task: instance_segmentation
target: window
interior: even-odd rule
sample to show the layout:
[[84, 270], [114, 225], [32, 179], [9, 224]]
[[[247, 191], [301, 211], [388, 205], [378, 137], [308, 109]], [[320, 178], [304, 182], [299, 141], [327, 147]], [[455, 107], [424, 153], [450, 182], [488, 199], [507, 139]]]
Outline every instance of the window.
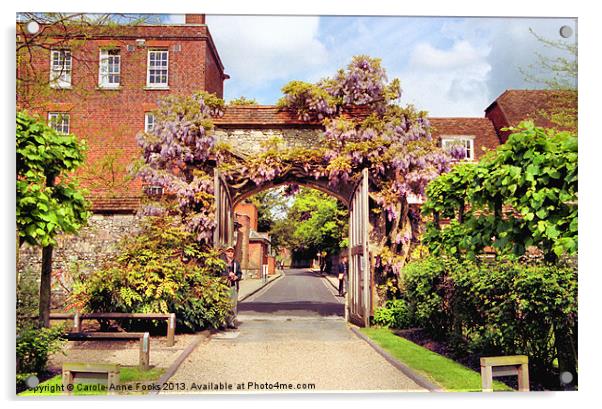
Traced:
[[143, 189], [145, 193], [149, 196], [154, 197], [161, 197], [163, 193], [163, 187], [159, 186], [151, 185], [145, 185]]
[[99, 82], [99, 86], [105, 88], [117, 88], [120, 84], [120, 49], [100, 49]]
[[54, 88], [69, 88], [71, 84], [72, 60], [71, 51], [67, 49], [56, 49], [51, 51], [50, 85]]
[[449, 151], [455, 146], [460, 146], [464, 148], [466, 154], [464, 159], [469, 160], [474, 160], [474, 138], [470, 137], [443, 137], [441, 141], [442, 143], [442, 148]]
[[159, 88], [168, 86], [168, 50], [148, 50], [147, 73], [147, 86], [152, 87]]
[[48, 125], [59, 133], [64, 134], [69, 134], [70, 128], [70, 115], [65, 113], [52, 112], [48, 114]]
[[153, 113], [148, 112], [146, 113], [145, 114], [145, 128], [144, 126], [145, 132], [150, 132], [154, 129], [155, 123], [155, 117]]

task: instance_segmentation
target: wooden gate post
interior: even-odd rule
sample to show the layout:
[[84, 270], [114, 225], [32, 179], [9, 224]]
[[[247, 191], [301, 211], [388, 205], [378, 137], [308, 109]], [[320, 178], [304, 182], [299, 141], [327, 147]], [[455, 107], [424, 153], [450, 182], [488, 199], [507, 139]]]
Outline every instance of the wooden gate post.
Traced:
[[144, 370], [148, 370], [150, 365], [150, 344], [149, 333], [145, 332], [140, 342], [140, 352], [139, 363], [140, 367]]
[[170, 346], [174, 346], [175, 342], [176, 317], [175, 313], [171, 313], [169, 319], [168, 318], [167, 339], [167, 346], [172, 347]]

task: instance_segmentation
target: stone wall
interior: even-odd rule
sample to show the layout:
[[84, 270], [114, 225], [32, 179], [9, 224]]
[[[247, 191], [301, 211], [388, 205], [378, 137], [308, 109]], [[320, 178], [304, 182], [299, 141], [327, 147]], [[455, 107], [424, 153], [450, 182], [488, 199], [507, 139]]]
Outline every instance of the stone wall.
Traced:
[[[65, 292], [61, 285], [70, 286], [70, 272], [75, 271], [89, 273], [98, 268], [117, 253], [119, 241], [126, 236], [134, 235], [139, 229], [140, 216], [130, 214], [112, 214], [108, 215], [96, 214], [89, 219], [88, 225], [80, 230], [78, 234], [62, 235], [57, 238], [57, 243], [53, 252], [53, 296], [52, 303], [54, 308], [60, 308], [64, 298]], [[23, 244], [19, 250], [18, 271], [22, 272], [28, 270], [40, 271], [42, 252], [40, 247], [35, 247]]]
[[237, 129], [225, 128], [217, 128], [214, 132], [217, 141], [229, 143], [236, 151], [247, 154], [256, 154], [263, 151], [262, 142], [266, 142], [276, 137], [281, 138], [285, 147], [293, 148], [298, 147], [310, 148], [318, 145], [322, 132], [320, 129], [306, 128], [289, 128], [249, 129], [241, 128]]

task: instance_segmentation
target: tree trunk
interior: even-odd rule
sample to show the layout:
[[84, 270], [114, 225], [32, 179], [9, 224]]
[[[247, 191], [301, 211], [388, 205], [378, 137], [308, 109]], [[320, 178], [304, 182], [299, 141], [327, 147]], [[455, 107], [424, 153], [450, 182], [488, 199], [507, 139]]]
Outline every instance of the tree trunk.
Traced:
[[572, 382], [565, 384], [561, 383], [561, 387], [566, 390], [574, 390], [576, 385], [578, 385], [577, 366], [576, 345], [574, 345], [574, 338], [572, 335], [578, 329], [560, 325], [562, 326], [555, 326], [554, 331], [555, 344], [558, 360], [558, 366], [560, 374], [564, 372], [569, 372], [572, 376]]
[[[52, 259], [53, 249], [52, 245], [49, 245], [42, 248], [42, 261], [40, 285], [39, 306], [39, 323], [40, 327], [50, 327], [50, 322], [49, 318], [51, 299], [51, 286], [52, 264]], [[56, 177], [52, 174], [46, 176], [46, 186], [51, 187], [55, 186]]]
[[50, 245], [42, 248], [42, 265], [40, 285], [39, 314], [39, 323], [40, 327], [50, 327], [49, 313], [50, 315], [51, 289], [52, 258], [53, 247]]

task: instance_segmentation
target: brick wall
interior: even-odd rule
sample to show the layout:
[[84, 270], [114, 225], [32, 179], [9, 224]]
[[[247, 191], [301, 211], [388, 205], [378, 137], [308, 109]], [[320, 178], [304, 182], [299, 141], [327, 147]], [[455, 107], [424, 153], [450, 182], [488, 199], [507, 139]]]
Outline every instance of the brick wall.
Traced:
[[[78, 45], [72, 46], [72, 89], [51, 89], [43, 93], [35, 93], [27, 99], [20, 97], [19, 104], [47, 121], [49, 112], [67, 112], [70, 116], [70, 132], [88, 141], [87, 169], [79, 171], [84, 177], [81, 184], [90, 189], [93, 197], [141, 197], [141, 185], [139, 181], [127, 182], [126, 177], [127, 167], [133, 159], [139, 157], [139, 149], [136, 143], [136, 135], [144, 129], [145, 113], [156, 108], [158, 99], [169, 94], [188, 95], [203, 89], [223, 97], [223, 81], [225, 77], [222, 65], [206, 25], [198, 25], [200, 16], [190, 16], [196, 25], [131, 26], [97, 29], [88, 32], [88, 38]], [[148, 49], [159, 48], [169, 50], [168, 89], [150, 89], [146, 87]], [[99, 68], [100, 50], [104, 47], [120, 48], [120, 86], [116, 89], [99, 89]], [[41, 50], [33, 55], [33, 65], [41, 80], [48, 81], [50, 66], [50, 50]], [[93, 172], [100, 168], [103, 160], [111, 156], [116, 157], [116, 165], [100, 174]], [[144, 45], [137, 44], [137, 39], [145, 39]], [[23, 67], [19, 67], [22, 73], [27, 70]], [[49, 36], [48, 41], [57, 40]], [[20, 90], [20, 95], [24, 94], [26, 90]]]
[[256, 207], [252, 203], [244, 202], [244, 201], [237, 204], [234, 209], [235, 214], [245, 215], [249, 217], [249, 223], [250, 229], [257, 231], [258, 225], [258, 211]]
[[498, 135], [500, 143], [505, 143], [511, 131], [502, 131], [501, 129], [509, 126], [508, 121], [501, 107], [495, 102], [486, 112], [486, 116], [492, 123]]

